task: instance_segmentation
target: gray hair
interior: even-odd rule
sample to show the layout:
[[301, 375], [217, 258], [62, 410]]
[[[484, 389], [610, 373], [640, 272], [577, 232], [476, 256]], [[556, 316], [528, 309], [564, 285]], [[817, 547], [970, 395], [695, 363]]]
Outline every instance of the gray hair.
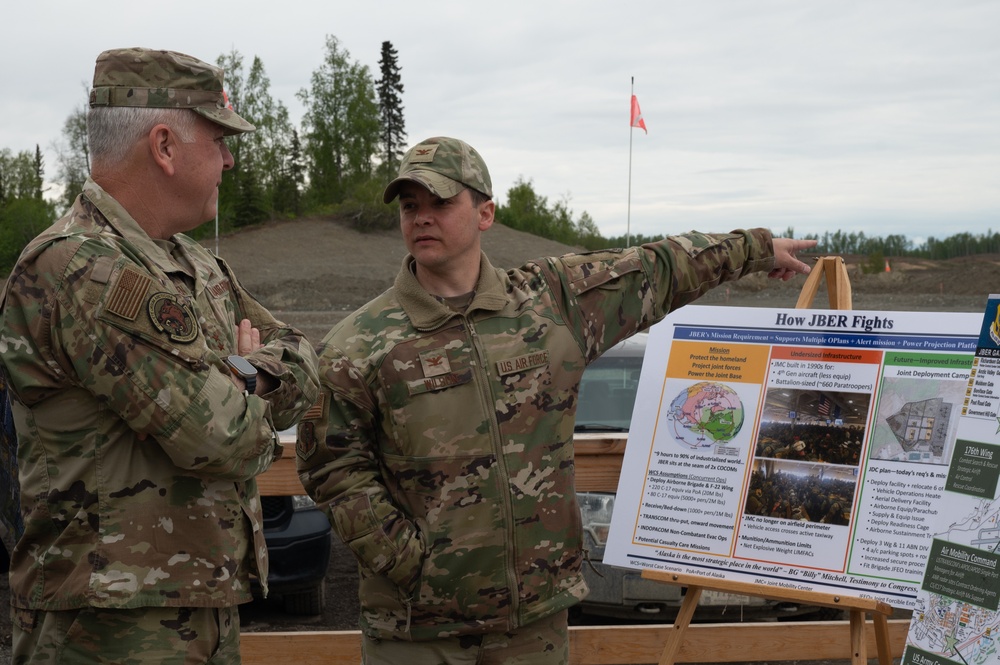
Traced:
[[92, 166], [97, 163], [118, 164], [125, 160], [128, 153], [138, 141], [145, 137], [156, 124], [166, 124], [177, 134], [182, 142], [190, 142], [194, 140], [196, 114], [188, 109], [173, 109], [115, 106], [90, 108], [87, 117], [88, 143]]

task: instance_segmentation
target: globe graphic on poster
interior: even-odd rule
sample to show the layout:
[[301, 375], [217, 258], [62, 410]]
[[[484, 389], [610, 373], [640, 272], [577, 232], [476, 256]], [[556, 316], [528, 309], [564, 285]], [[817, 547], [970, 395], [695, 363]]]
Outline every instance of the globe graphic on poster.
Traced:
[[671, 403], [667, 418], [676, 440], [683, 445], [692, 449], [709, 448], [713, 446], [730, 442], [739, 432], [744, 422], [744, 408], [738, 394], [727, 385], [713, 382], [700, 382], [679, 393]]

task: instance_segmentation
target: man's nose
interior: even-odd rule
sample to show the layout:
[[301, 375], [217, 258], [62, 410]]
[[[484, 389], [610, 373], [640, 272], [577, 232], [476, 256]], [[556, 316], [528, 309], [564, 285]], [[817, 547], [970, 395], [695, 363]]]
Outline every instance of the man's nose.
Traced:
[[233, 168], [235, 161], [233, 156], [226, 143], [222, 141], [221, 146], [222, 154], [224, 162], [223, 163], [223, 170], [229, 170]]

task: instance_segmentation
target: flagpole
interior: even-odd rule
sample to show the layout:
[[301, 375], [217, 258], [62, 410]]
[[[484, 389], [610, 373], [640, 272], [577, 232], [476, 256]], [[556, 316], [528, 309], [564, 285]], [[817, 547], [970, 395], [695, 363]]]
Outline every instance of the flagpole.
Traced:
[[[628, 183], [627, 210], [627, 222], [626, 247], [630, 247], [630, 214], [631, 192], [632, 151], [632, 136], [634, 128], [631, 121], [631, 106], [630, 109], [630, 117], [629, 148]], [[634, 75], [631, 79], [630, 102], [634, 94]]]

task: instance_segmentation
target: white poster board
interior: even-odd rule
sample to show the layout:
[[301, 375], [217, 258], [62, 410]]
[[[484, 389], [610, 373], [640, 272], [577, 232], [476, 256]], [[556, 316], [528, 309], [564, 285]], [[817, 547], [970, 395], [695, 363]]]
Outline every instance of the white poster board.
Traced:
[[930, 544], [930, 525], [937, 517], [960, 412], [968, 406], [967, 388], [981, 321], [980, 315], [686, 306], [650, 330], [604, 561], [608, 564], [884, 600], [896, 607], [912, 607]]
[[984, 665], [1000, 663], [997, 641], [1000, 634], [1000, 514], [998, 483], [1000, 476], [1000, 296], [991, 295], [982, 318], [974, 363], [967, 390], [970, 402], [959, 420], [957, 439], [950, 460], [940, 508], [931, 523], [931, 540], [926, 568], [915, 603], [902, 663], [925, 665], [952, 663]]

